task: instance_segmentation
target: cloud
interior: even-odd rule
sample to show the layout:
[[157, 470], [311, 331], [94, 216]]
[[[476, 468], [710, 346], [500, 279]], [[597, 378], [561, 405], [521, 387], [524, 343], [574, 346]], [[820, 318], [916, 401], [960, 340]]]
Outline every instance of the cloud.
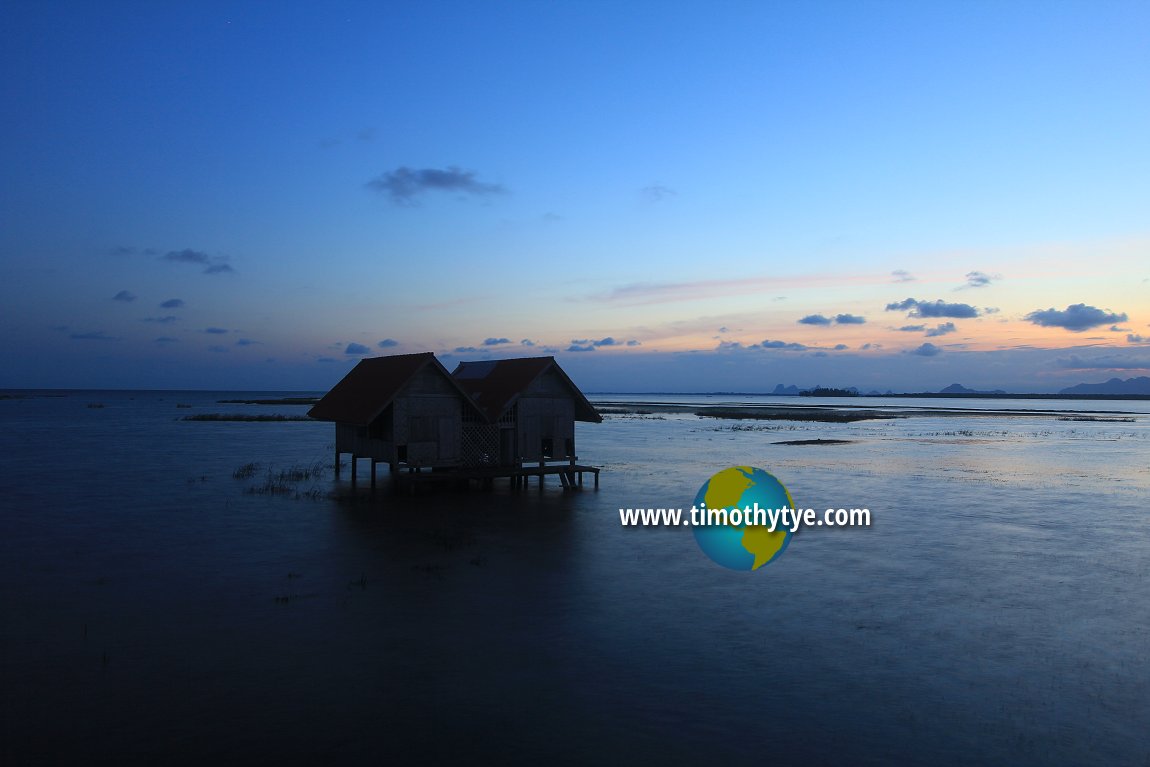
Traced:
[[1059, 327], [1074, 332], [1080, 332], [1097, 327], [1127, 321], [1129, 317], [1124, 313], [1115, 313], [1081, 303], [1068, 306], [1065, 310], [1057, 310], [1053, 308], [1045, 310], [1036, 310], [1026, 315], [1024, 319], [1034, 324], [1045, 327]]
[[483, 346], [496, 346], [509, 344], [511, 341], [507, 338], [502, 338], [490, 337], [485, 339], [482, 343]]
[[225, 334], [229, 332], [227, 329], [216, 327], [208, 327], [203, 329], [202, 333], [217, 335]]
[[118, 338], [112, 337], [101, 331], [91, 331], [89, 332], [81, 332], [71, 333], [69, 337], [75, 340], [89, 340], [104, 341], [119, 340]]
[[767, 349], [773, 349], [789, 351], [805, 351], [811, 347], [798, 343], [792, 342], [786, 342], [779, 340], [765, 340], [756, 345], [760, 348]]
[[206, 348], [210, 351], [216, 353], [225, 353], [229, 351], [227, 348], [219, 345], [212, 345]]
[[839, 343], [841, 344], [834, 345], [833, 350], [840, 351], [849, 349], [848, 345]]
[[396, 340], [391, 338], [387, 338], [378, 342], [377, 346], [382, 349], [390, 348], [398, 346], [399, 342]]
[[245, 347], [247, 346], [256, 345], [260, 344], [260, 342], [245, 338], [241, 338], [236, 341], [236, 345]]
[[863, 317], [850, 314], [839, 314], [835, 316], [834, 321], [839, 324], [865, 324], [867, 320]]
[[1055, 364], [1061, 368], [1076, 370], [1150, 370], [1150, 357], [1134, 357], [1118, 354], [1120, 355], [1106, 355], [1090, 358], [1084, 358], [1074, 354], [1069, 357], [1056, 359]]
[[535, 342], [529, 339], [522, 339], [519, 343], [523, 346], [529, 347], [533, 347], [537, 344]]
[[906, 270], [899, 269], [891, 272], [891, 276], [895, 279], [891, 281], [898, 283], [913, 282], [916, 278], [911, 275], [911, 273]]
[[1127, 335], [1126, 340], [1130, 343], [1142, 343], [1147, 342], [1148, 339], [1138, 334], [1131, 333]]
[[814, 314], [805, 316], [797, 321], [800, 324], [823, 326], [827, 326], [833, 324], [831, 319], [819, 314]]
[[457, 347], [453, 349], [453, 353], [458, 354], [463, 354], [478, 353], [480, 350], [475, 347], [468, 346], [466, 347]]
[[643, 345], [639, 340], [635, 339], [627, 340], [625, 345], [629, 347], [635, 347]]
[[572, 352], [587, 352], [594, 351], [596, 347], [592, 344], [575, 342], [573, 341], [571, 345], [565, 351]]
[[344, 350], [344, 354], [349, 355], [363, 355], [370, 354], [371, 352], [370, 348], [365, 345], [353, 342], [348, 344]]
[[173, 298], [165, 301], [158, 305], [162, 308], [172, 309], [184, 307], [185, 303], [183, 300], [177, 298]]
[[136, 295], [127, 290], [121, 290], [114, 295], [112, 300], [123, 302], [132, 302], [138, 299]]
[[947, 322], [936, 325], [934, 328], [926, 330], [925, 337], [936, 337], [945, 335], [951, 333], [956, 332], [957, 328], [953, 322]]
[[902, 332], [922, 332], [926, 330], [926, 325], [905, 325], [898, 328], [895, 330]]
[[932, 357], [938, 355], [942, 350], [934, 344], [926, 342], [921, 345], [910, 352], [911, 354], [928, 357]]
[[1131, 332], [1131, 328], [1122, 328], [1116, 325], [1112, 325], [1109, 329], [1111, 332], [1122, 333], [1127, 333]]
[[156, 317], [146, 317], [141, 321], [163, 324], [169, 324], [177, 321], [179, 319], [175, 316], [169, 315], [168, 316]]
[[443, 169], [426, 168], [418, 170], [402, 166], [394, 170], [384, 173], [366, 183], [367, 187], [391, 198], [393, 203], [403, 205], [414, 205], [418, 197], [427, 192], [443, 191], [482, 196], [505, 193], [506, 189], [502, 185], [479, 182], [472, 171], [466, 171], [454, 166]]
[[886, 311], [908, 311], [910, 317], [933, 318], [971, 318], [979, 316], [979, 310], [971, 305], [963, 303], [950, 303], [939, 300], [932, 302], [919, 301], [913, 298], [908, 298], [903, 301], [887, 304], [885, 308]]
[[174, 343], [178, 342], [178, 339], [166, 336], [161, 336], [154, 339], [154, 343], [163, 344], [167, 344]]
[[640, 193], [645, 200], [652, 202], [659, 202], [677, 194], [675, 190], [660, 184], [654, 184], [641, 188]]
[[205, 266], [203, 274], [234, 273], [234, 269], [225, 262], [223, 258], [211, 256], [204, 252], [190, 249], [168, 251], [161, 259], [177, 263], [185, 263]]
[[612, 337], [604, 337], [606, 338], [592, 341], [592, 345], [596, 347], [609, 347], [619, 345], [619, 342]]
[[189, 249], [184, 249], [179, 251], [170, 251], [163, 256], [164, 260], [183, 263], [188, 263], [205, 265], [211, 262], [210, 256], [206, 253]]
[[984, 287], [990, 285], [995, 280], [1000, 279], [999, 275], [992, 276], [979, 271], [972, 271], [965, 274], [966, 284], [959, 289]]

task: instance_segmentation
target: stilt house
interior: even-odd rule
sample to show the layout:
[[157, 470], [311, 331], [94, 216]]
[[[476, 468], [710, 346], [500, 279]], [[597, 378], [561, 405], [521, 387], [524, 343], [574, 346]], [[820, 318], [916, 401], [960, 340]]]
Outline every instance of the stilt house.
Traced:
[[566, 461], [574, 463], [576, 456], [574, 421], [601, 422], [601, 417], [552, 356], [460, 363], [451, 375], [477, 407], [478, 412], [465, 411], [463, 417], [463, 464], [469, 466], [522, 466], [525, 462]]
[[455, 467], [463, 464], [462, 437], [464, 416], [470, 420], [486, 418], [431, 352], [363, 359], [308, 412], [312, 418], [336, 422], [336, 466], [341, 453], [352, 453], [354, 467], [356, 457], [372, 458], [373, 473], [376, 462], [388, 463], [393, 469], [399, 466], [426, 468]]

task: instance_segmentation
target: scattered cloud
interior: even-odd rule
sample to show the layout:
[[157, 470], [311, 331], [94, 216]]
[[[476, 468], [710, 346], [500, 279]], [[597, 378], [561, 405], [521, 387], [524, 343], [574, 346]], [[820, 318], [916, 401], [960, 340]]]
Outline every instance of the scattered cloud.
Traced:
[[841, 344], [834, 345], [833, 350], [840, 351], [849, 349], [848, 345], [839, 343]]
[[234, 273], [234, 269], [226, 263], [223, 257], [213, 257], [204, 252], [190, 249], [168, 251], [161, 259], [177, 263], [186, 263], [204, 266], [203, 274]]
[[391, 338], [387, 338], [378, 342], [377, 346], [382, 349], [397, 347], [400, 343], [396, 340]]
[[926, 337], [937, 337], [956, 332], [957, 328], [953, 322], [947, 322], [936, 325], [935, 328], [927, 329], [925, 333]]
[[202, 330], [203, 333], [217, 335], [225, 334], [229, 332], [227, 329], [216, 327], [207, 327]]
[[891, 272], [892, 282], [899, 283], [914, 282], [916, 278], [911, 273], [906, 270], [899, 269]]
[[909, 317], [932, 318], [971, 318], [979, 316], [979, 311], [976, 307], [963, 303], [950, 303], [939, 300], [933, 302], [919, 301], [913, 298], [908, 298], [903, 301], [887, 304], [885, 308], [886, 311], [907, 311]]
[[212, 345], [207, 347], [209, 351], [216, 353], [225, 353], [229, 351], [228, 348], [218, 345]]
[[923, 332], [927, 329], [925, 325], [919, 324], [921, 325], [905, 325], [898, 328], [895, 330], [902, 332]]
[[820, 314], [815, 314], [806, 316], [796, 321], [800, 324], [822, 326], [828, 326], [832, 324], [832, 320]]
[[1079, 370], [1150, 370], [1150, 357], [1134, 357], [1121, 354], [1117, 355], [1104, 355], [1096, 357], [1086, 358], [1074, 355], [1064, 358], [1055, 359], [1055, 365], [1066, 369]]
[[1080, 332], [1097, 327], [1127, 321], [1129, 317], [1124, 313], [1116, 313], [1080, 303], [1068, 306], [1065, 310], [1057, 310], [1053, 308], [1045, 310], [1036, 310], [1026, 315], [1024, 319], [1034, 324], [1045, 327], [1059, 327], [1072, 332]]
[[71, 333], [69, 337], [75, 340], [88, 340], [103, 341], [118, 340], [120, 339], [108, 335], [102, 331], [91, 331], [89, 332], [79, 332]]
[[983, 272], [977, 271], [972, 271], [965, 274], [966, 283], [957, 289], [963, 289], [984, 287], [990, 285], [993, 281], [1001, 279], [1000, 275], [989, 275]]
[[792, 342], [786, 342], [779, 340], [768, 340], [763, 341], [755, 346], [765, 349], [773, 349], [789, 351], [804, 351], [811, 348], [803, 344]]
[[938, 355], [942, 350], [937, 346], [929, 342], [926, 342], [914, 349], [910, 353], [920, 356], [931, 357]]
[[511, 341], [507, 338], [502, 338], [490, 337], [485, 339], [482, 343], [483, 346], [496, 346], [509, 344]]
[[138, 296], [127, 290], [121, 290], [114, 295], [112, 300], [123, 302], [132, 302], [136, 300]]
[[169, 324], [177, 321], [178, 319], [176, 316], [168, 315], [167, 316], [155, 317], [146, 317], [141, 321], [162, 324]]
[[607, 347], [620, 345], [620, 342], [616, 341], [613, 337], [606, 337], [602, 339], [592, 341], [592, 345], [598, 347]]
[[183, 300], [176, 298], [171, 298], [159, 304], [160, 307], [170, 309], [181, 308], [185, 306], [185, 302]]
[[571, 345], [567, 347], [566, 351], [571, 352], [587, 352], [594, 351], [596, 347], [592, 344], [585, 341], [579, 342], [574, 340]]
[[1120, 333], [1127, 333], [1131, 332], [1131, 328], [1123, 328], [1116, 325], [1112, 325], [1109, 329], [1111, 332]]
[[838, 324], [865, 324], [866, 321], [865, 317], [853, 315], [854, 314], [839, 314], [835, 316], [834, 321]]
[[370, 354], [371, 352], [370, 348], [365, 345], [354, 342], [347, 344], [343, 354], [350, 355], [363, 355]]
[[154, 339], [154, 343], [163, 344], [167, 344], [174, 343], [178, 342], [178, 339], [166, 336], [161, 336]]
[[535, 342], [529, 339], [523, 339], [519, 342], [522, 346], [531, 347], [537, 346]]
[[258, 345], [262, 342], [260, 342], [245, 338], [241, 338], [236, 341], [236, 345], [244, 347], [254, 345]]
[[481, 350], [475, 347], [468, 346], [466, 347], [457, 347], [453, 349], [453, 354], [466, 354], [477, 353]]
[[678, 194], [675, 190], [660, 184], [653, 184], [642, 188], [640, 193], [644, 199], [650, 202], [659, 202], [669, 198]]
[[1127, 335], [1126, 340], [1130, 343], [1146, 343], [1149, 339], [1138, 334], [1131, 333]]
[[428, 168], [414, 169], [402, 166], [394, 170], [384, 173], [367, 182], [367, 187], [389, 197], [393, 203], [401, 205], [416, 205], [418, 197], [428, 192], [454, 192], [477, 196], [504, 194], [507, 190], [501, 185], [477, 181], [474, 171], [466, 171], [454, 166], [443, 169]]
[[635, 347], [643, 345], [639, 340], [635, 339], [627, 340], [625, 345], [629, 347]]

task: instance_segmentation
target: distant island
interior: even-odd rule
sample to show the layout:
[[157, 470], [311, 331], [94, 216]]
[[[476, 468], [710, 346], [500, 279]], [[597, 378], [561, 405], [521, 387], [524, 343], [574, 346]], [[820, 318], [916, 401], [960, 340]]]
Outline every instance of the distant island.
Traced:
[[1012, 393], [1001, 389], [987, 390], [971, 389], [959, 383], [954, 383], [936, 392], [908, 392], [896, 393], [890, 390], [883, 392], [872, 390], [862, 396], [856, 387], [830, 387], [818, 386], [802, 389], [795, 385], [777, 384], [770, 394], [776, 396], [833, 397], [850, 397], [951, 398], [1082, 399], [1115, 399], [1124, 398], [1143, 399], [1150, 398], [1150, 377], [1143, 376], [1124, 380], [1115, 377], [1105, 382], [1093, 384], [1084, 383], [1062, 389], [1057, 393]]

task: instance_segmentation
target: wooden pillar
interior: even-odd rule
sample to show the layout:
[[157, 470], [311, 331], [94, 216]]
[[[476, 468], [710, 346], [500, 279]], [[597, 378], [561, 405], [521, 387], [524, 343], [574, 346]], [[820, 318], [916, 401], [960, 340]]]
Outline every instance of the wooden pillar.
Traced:
[[376, 470], [376, 460], [374, 457], [370, 459], [371, 480], [370, 483], [371, 488], [373, 495], [375, 491], [377, 483]]
[[338, 479], [340, 476], [341, 467], [340, 469], [340, 452], [337, 447], [335, 452], [334, 471], [335, 477]]
[[357, 484], [357, 456], [352, 452], [351, 463], [351, 482], [353, 486]]

